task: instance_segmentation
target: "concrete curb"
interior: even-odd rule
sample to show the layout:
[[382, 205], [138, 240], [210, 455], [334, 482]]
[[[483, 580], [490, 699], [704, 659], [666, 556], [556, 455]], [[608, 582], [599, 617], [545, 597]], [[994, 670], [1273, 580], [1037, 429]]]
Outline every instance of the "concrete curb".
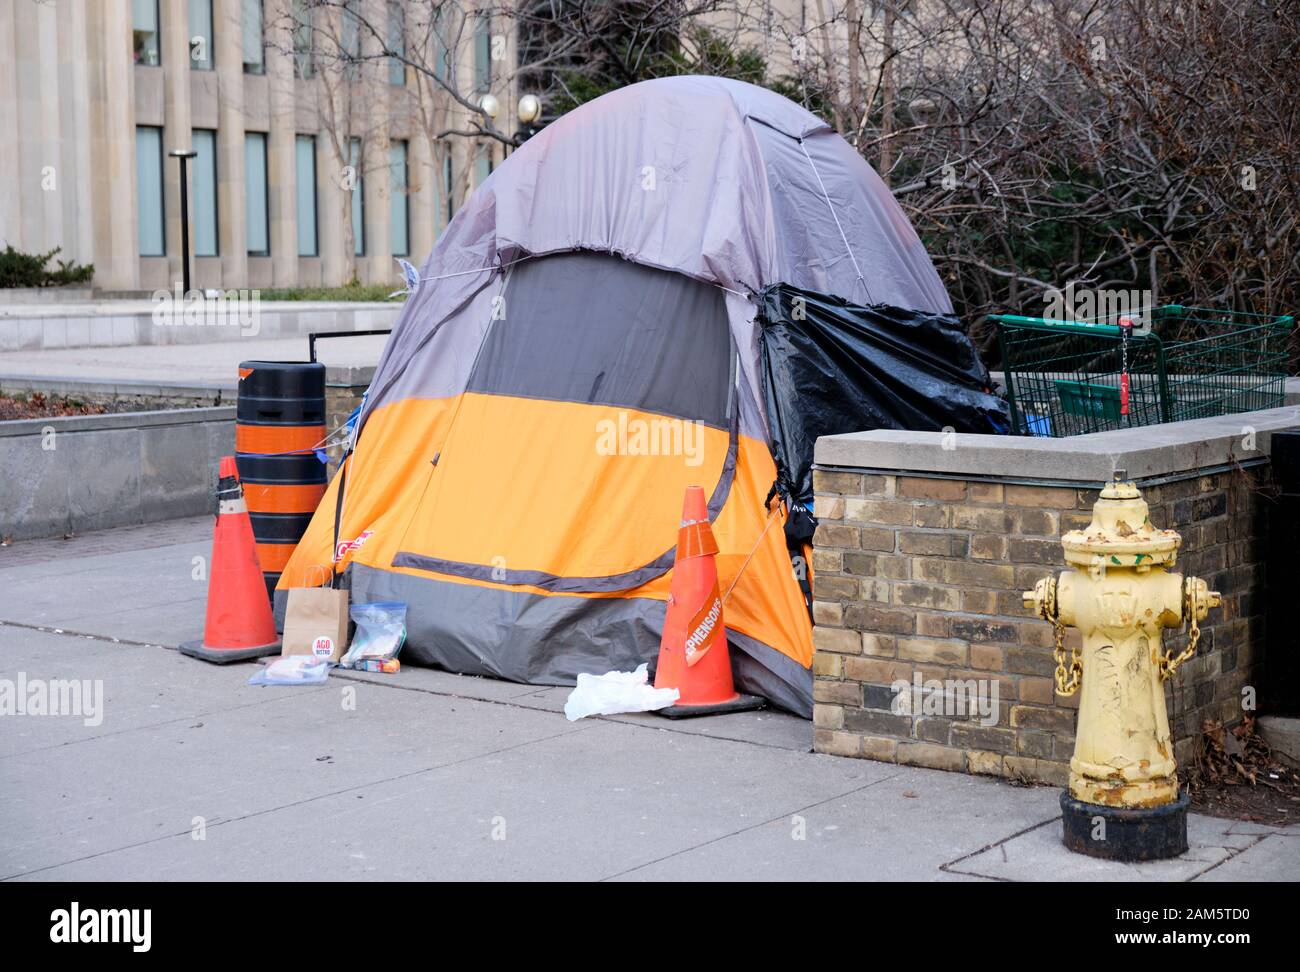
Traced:
[[1257, 724], [1259, 733], [1277, 756], [1281, 757], [1294, 766], [1300, 767], [1300, 718], [1277, 716], [1260, 716]]

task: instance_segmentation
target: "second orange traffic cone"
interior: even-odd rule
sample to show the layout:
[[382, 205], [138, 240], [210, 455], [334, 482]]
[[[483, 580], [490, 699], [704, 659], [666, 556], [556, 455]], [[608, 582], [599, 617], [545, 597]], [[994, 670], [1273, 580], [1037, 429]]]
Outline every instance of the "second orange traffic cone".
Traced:
[[279, 653], [280, 646], [255, 545], [251, 524], [233, 456], [221, 458], [217, 491], [218, 509], [209, 568], [209, 583], [204, 635], [202, 639], [180, 645], [181, 653], [212, 662], [223, 663]]
[[669, 718], [713, 714], [759, 708], [765, 700], [735, 692], [715, 560], [718, 548], [709, 523], [705, 493], [700, 486], [687, 487], [654, 685], [658, 688], [677, 688], [680, 694], [677, 704], [657, 712]]

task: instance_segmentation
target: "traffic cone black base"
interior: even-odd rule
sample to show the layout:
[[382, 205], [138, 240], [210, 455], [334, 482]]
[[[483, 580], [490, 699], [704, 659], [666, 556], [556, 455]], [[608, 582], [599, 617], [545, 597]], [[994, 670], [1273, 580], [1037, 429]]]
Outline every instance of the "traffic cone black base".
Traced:
[[736, 698], [718, 703], [694, 705], [682, 705], [678, 704], [654, 711], [659, 715], [673, 720], [694, 717], [756, 710], [764, 708], [767, 704], [767, 699], [738, 692]]
[[218, 649], [206, 647], [200, 639], [180, 644], [179, 650], [182, 654], [217, 664], [223, 664], [280, 653], [282, 644], [279, 640], [265, 645], [239, 649]]

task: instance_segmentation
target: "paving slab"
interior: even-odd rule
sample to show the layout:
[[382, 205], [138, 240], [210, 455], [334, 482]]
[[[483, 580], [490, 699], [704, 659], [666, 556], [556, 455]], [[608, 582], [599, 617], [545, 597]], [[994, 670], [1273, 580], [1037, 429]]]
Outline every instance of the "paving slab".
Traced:
[[[20, 673], [29, 682], [34, 679], [89, 680], [102, 683], [103, 720], [69, 717], [5, 717], [4, 732], [0, 734], [0, 759], [49, 751], [128, 732], [201, 719], [209, 713], [237, 706], [264, 704], [273, 697], [251, 693], [239, 700], [231, 699], [230, 688], [256, 671], [253, 665], [203, 669], [178, 653], [141, 645], [115, 643], [102, 639], [40, 631], [0, 624], [0, 677], [17, 682]], [[0, 793], [0, 801], [19, 798], [17, 792]]]
[[[998, 780], [915, 768], [893, 767], [894, 772], [874, 784], [823, 802], [809, 802], [793, 814], [739, 831], [725, 838], [620, 875], [627, 880], [712, 880], [744, 878], [802, 881], [841, 880], [868, 881], [982, 879], [986, 876], [942, 869], [962, 847], [979, 847], [1059, 817], [1058, 790], [1042, 787], [1014, 787]], [[1035, 874], [1036, 879], [1061, 878], [1059, 866], [1056, 874]], [[1071, 856], [1061, 848], [1060, 864]]]
[[[812, 725], [809, 721], [775, 709], [767, 709], [714, 716], [668, 720], [652, 713], [621, 714], [605, 717], [611, 720], [652, 729], [664, 729], [711, 738], [745, 742], [750, 744], [772, 746], [798, 752], [811, 753], [813, 748]], [[567, 690], [556, 690], [564, 692], [567, 698]]]
[[1238, 881], [1255, 882], [1294, 882], [1300, 879], [1300, 861], [1297, 857], [1297, 851], [1300, 846], [1300, 833], [1272, 834], [1262, 837], [1251, 849], [1249, 854], [1235, 854], [1220, 864], [1198, 875], [1197, 880], [1209, 882], [1234, 882]]
[[1115, 862], [1063, 852], [1060, 820], [1056, 818], [997, 843], [978, 853], [950, 863], [945, 868], [953, 872], [1005, 880], [1064, 879], [1095, 882], [1131, 881], [1185, 881], [1192, 880], [1255, 846], [1264, 838], [1258, 835], [1231, 833], [1222, 820], [1195, 814], [1188, 814], [1188, 852], [1175, 859], [1140, 863]]
[[122, 526], [112, 529], [85, 533], [63, 538], [27, 540], [0, 547], [0, 570], [21, 566], [25, 568], [24, 576], [34, 576], [43, 572], [59, 572], [58, 563], [65, 559], [78, 559], [100, 553], [120, 554], [181, 543], [197, 542], [206, 538], [210, 543], [214, 521], [210, 514], [135, 525]]
[[539, 693], [551, 690], [541, 690], [536, 686], [471, 675], [461, 675], [436, 669], [408, 664], [396, 675], [342, 670], [336, 672], [335, 677], [392, 688], [397, 690], [420, 692], [484, 701], [503, 702], [543, 711], [558, 711], [544, 697], [539, 699]]
[[158, 640], [157, 632], [145, 635], [133, 626], [141, 622], [148, 624], [151, 612], [184, 603], [190, 606], [185, 610], [201, 629], [206, 597], [206, 563], [210, 553], [210, 539], [115, 555], [90, 556], [80, 560], [66, 560], [46, 570], [7, 569], [0, 565], [0, 583], [5, 586], [4, 607], [0, 619], [28, 624], [50, 625], [116, 637], [151, 641]]

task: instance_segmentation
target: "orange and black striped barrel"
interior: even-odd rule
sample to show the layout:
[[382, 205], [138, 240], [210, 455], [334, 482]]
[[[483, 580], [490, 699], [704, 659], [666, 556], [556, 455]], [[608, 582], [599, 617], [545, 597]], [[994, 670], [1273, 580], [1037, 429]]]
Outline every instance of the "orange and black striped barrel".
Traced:
[[236, 426], [236, 459], [268, 593], [271, 597], [282, 570], [302, 536], [326, 489], [326, 468], [313, 451], [325, 437], [325, 369], [322, 364], [304, 362], [248, 361], [240, 363]]

